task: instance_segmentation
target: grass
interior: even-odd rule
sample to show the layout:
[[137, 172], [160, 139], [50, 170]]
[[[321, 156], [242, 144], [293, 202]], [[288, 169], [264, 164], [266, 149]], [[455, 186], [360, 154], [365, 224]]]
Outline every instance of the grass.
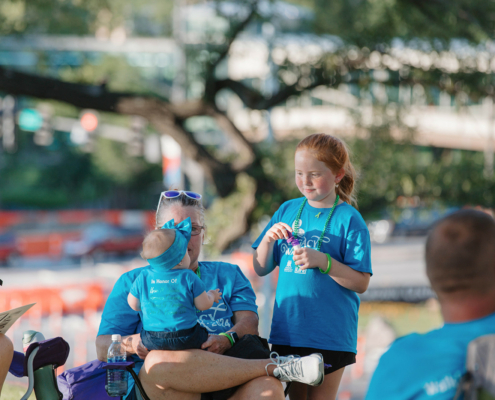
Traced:
[[365, 302], [361, 303], [359, 314], [359, 331], [363, 331], [366, 327], [367, 323], [375, 316], [381, 317], [385, 320], [392, 326], [398, 337], [406, 335], [413, 332], [422, 333], [438, 328], [443, 324], [438, 303], [435, 299], [427, 302], [419, 304], [397, 303], [391, 303]]
[[[27, 389], [27, 387], [19, 385], [15, 385], [10, 383], [5, 383], [2, 390], [1, 397], [2, 400], [19, 400], [25, 393]], [[33, 392], [29, 398], [29, 400], [36, 400], [36, 398]]]

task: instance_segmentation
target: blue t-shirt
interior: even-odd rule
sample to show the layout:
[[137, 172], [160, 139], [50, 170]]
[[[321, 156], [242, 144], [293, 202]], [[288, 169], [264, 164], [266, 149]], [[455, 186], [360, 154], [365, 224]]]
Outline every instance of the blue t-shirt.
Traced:
[[[233, 313], [237, 311], [250, 311], [257, 312], [256, 297], [251, 285], [238, 266], [221, 262], [199, 262], [201, 280], [205, 285], [206, 290], [219, 288], [222, 293], [222, 297], [219, 302], [214, 304], [210, 309], [197, 313], [199, 323], [203, 326], [212, 334], [228, 331], [233, 325], [232, 320]], [[142, 312], [133, 311], [128, 304], [127, 297], [134, 281], [143, 269], [149, 267], [143, 267], [124, 273], [117, 281], [105, 304], [99, 329], [98, 335], [120, 334], [124, 336], [140, 333], [142, 329]], [[132, 355], [127, 359], [136, 362], [134, 370], [138, 374], [144, 362], [136, 355]], [[134, 381], [129, 373], [128, 394], [134, 387]]]
[[[338, 351], [344, 351], [356, 353], [358, 312], [360, 301], [356, 293], [339, 285], [328, 275], [322, 274], [318, 268], [301, 270], [294, 264], [292, 248], [285, 239], [275, 242], [273, 254], [275, 265], [279, 266], [279, 275], [269, 342], [275, 344]], [[359, 212], [346, 202], [336, 206], [322, 243], [320, 251], [329, 254], [336, 260], [360, 272], [371, 273], [370, 242], [369, 233], [365, 223]], [[298, 236], [302, 247], [315, 248], [331, 208], [315, 208], [306, 203], [300, 216]], [[256, 249], [267, 232], [275, 223], [282, 222], [286, 223], [294, 229], [294, 222], [304, 197], [284, 202], [274, 215], [269, 223], [252, 247]]]
[[175, 331], [192, 328], [197, 324], [197, 310], [194, 304], [194, 299], [205, 291], [205, 285], [192, 270], [182, 269], [158, 270], [150, 266], [143, 269], [132, 285], [130, 293], [140, 300], [143, 320], [143, 328], [148, 331]]
[[408, 399], [423, 400], [449, 400], [453, 399], [459, 379], [466, 371], [466, 359], [468, 343], [480, 336], [491, 334], [495, 334], [495, 313], [481, 319], [463, 323], [446, 323], [442, 328], [423, 334], [413, 334], [397, 339], [390, 348], [381, 358], [372, 378], [367, 395], [365, 400], [404, 400]]

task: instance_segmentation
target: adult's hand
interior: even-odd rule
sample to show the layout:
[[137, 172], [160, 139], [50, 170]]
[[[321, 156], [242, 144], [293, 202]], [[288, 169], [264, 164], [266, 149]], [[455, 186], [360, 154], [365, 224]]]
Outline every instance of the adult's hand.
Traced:
[[135, 334], [125, 337], [123, 340], [126, 350], [127, 354], [137, 354], [140, 358], [144, 360], [150, 351], [144, 346], [141, 340], [140, 334]]
[[229, 339], [222, 335], [209, 335], [207, 341], [202, 344], [202, 349], [207, 349], [207, 351], [219, 354], [223, 354], [232, 347]]
[[136, 348], [136, 353], [140, 358], [144, 360], [149, 353], [149, 351], [143, 344], [141, 340], [140, 339]]

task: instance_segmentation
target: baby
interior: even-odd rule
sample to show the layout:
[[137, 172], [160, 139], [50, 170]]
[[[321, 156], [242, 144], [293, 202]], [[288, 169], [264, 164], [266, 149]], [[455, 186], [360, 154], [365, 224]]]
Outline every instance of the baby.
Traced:
[[173, 220], [167, 222], [161, 229], [153, 231], [144, 238], [142, 256], [151, 266], [144, 269], [135, 280], [128, 296], [128, 302], [131, 308], [136, 311], [142, 311], [143, 329], [141, 333], [141, 339], [144, 346], [149, 350], [173, 350], [200, 349], [202, 344], [208, 339], [208, 331], [197, 322], [197, 310], [208, 310], [214, 302], [218, 303], [222, 293], [217, 289], [206, 292], [204, 282], [189, 268], [190, 260], [187, 249], [191, 234], [191, 222], [189, 217], [176, 226]]

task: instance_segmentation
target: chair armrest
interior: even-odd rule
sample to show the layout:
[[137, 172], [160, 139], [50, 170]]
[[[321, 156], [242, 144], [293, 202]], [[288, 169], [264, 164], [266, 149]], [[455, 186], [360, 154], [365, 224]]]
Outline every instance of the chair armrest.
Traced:
[[101, 368], [104, 369], [110, 369], [127, 370], [128, 367], [132, 368], [136, 364], [133, 362], [116, 362], [112, 363], [102, 363]]

